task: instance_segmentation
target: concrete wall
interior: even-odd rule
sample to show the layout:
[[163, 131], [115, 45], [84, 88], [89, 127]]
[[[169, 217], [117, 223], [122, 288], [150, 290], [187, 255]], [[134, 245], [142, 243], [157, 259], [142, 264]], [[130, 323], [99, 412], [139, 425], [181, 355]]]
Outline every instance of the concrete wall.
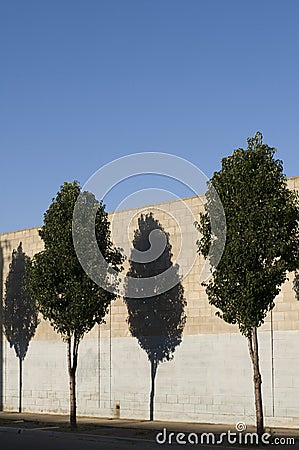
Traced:
[[[203, 206], [198, 198], [189, 198], [182, 201], [174, 201], [110, 214], [113, 240], [117, 245], [128, 249], [141, 212], [151, 211], [169, 233], [174, 255], [173, 261], [178, 260], [181, 268], [191, 268], [183, 282], [185, 297], [187, 301], [187, 320], [181, 345], [176, 348], [173, 360], [159, 364], [156, 379], [155, 418], [182, 421], [199, 421], [215, 423], [234, 423], [242, 421], [252, 425], [255, 421], [255, 415], [251, 366], [246, 339], [240, 335], [237, 327], [227, 324], [215, 315], [215, 309], [209, 304], [199, 278], [205, 261], [196, 254], [195, 242], [198, 236], [193, 224]], [[78, 414], [85, 415], [149, 419], [150, 366], [146, 353], [140, 348], [136, 339], [130, 336], [126, 321], [127, 311], [124, 301], [120, 298], [112, 304], [105, 323], [94, 328], [84, 339], [80, 345], [78, 375]], [[259, 331], [261, 364], [266, 422], [268, 426], [280, 425], [299, 427], [299, 303], [296, 299], [292, 286], [293, 273], [283, 287], [276, 300], [276, 306]], [[68, 411], [68, 382], [65, 345], [47, 322], [41, 320], [24, 362], [24, 379], [23, 406], [26, 411], [55, 413]], [[22, 242], [24, 251], [30, 256], [43, 249], [37, 228], [1, 234], [0, 243], [3, 255], [2, 279], [6, 279], [12, 252]], [[14, 352], [4, 338], [3, 343], [3, 399], [4, 409], [13, 411], [18, 409], [18, 361]], [[288, 179], [290, 189], [299, 189], [299, 177]]]

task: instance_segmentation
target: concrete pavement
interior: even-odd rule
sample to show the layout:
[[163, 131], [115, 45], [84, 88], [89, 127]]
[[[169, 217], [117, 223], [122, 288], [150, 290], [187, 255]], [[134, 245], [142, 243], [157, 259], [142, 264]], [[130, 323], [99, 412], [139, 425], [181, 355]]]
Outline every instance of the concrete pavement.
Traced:
[[[126, 419], [90, 417], [81, 417], [77, 417], [78, 427], [77, 432], [106, 435], [131, 436], [152, 436], [166, 428], [168, 431], [190, 433], [213, 433], [218, 434], [227, 432], [229, 430], [236, 433], [236, 424], [212, 424], [202, 423], [180, 422], [157, 421]], [[20, 429], [45, 429], [63, 431], [69, 431], [69, 416], [67, 415], [32, 413], [0, 412], [0, 427], [14, 427]], [[299, 438], [299, 430], [295, 429], [279, 428], [266, 428], [266, 431], [273, 436], [286, 436]], [[246, 429], [247, 432], [255, 432], [255, 427], [249, 425]]]

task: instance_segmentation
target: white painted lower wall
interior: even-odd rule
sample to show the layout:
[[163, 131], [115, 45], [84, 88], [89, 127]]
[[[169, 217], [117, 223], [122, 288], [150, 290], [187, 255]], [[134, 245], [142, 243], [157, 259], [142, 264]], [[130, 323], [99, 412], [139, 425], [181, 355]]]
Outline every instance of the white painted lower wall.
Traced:
[[[238, 333], [226, 334], [203, 334], [184, 337], [181, 345], [177, 348], [173, 360], [159, 364], [156, 378], [155, 419], [160, 420], [187, 421], [230, 424], [242, 421], [248, 424], [255, 424], [255, 413], [251, 362], [249, 357], [246, 339]], [[131, 337], [113, 338], [102, 338], [85, 338], [80, 345], [77, 375], [77, 395], [78, 415], [82, 415], [144, 419], [149, 419], [150, 366], [146, 353], [140, 349], [137, 340]], [[260, 332], [259, 336], [265, 421], [266, 426], [281, 426], [299, 427], [299, 331], [278, 331], [273, 333], [273, 347], [270, 332]], [[32, 340], [26, 358], [23, 364], [23, 410], [34, 412], [68, 413], [69, 403], [66, 345], [61, 341], [45, 341]], [[19, 366], [15, 353], [5, 340], [4, 348], [3, 375], [4, 389], [4, 410], [18, 411], [18, 388]]]

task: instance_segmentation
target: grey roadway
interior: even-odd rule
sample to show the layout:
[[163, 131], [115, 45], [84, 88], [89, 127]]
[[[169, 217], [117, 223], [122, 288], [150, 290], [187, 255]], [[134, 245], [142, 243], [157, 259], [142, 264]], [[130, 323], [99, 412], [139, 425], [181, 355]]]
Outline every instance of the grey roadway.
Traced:
[[[157, 443], [155, 437], [152, 436], [151, 439], [130, 437], [104, 436], [83, 435], [78, 433], [67, 433], [45, 430], [21, 429], [13, 427], [0, 427], [0, 448], [7, 450], [80, 450], [139, 450], [155, 450], [164, 448], [176, 450], [184, 448], [189, 449], [199, 448], [205, 450], [211, 450], [211, 446], [196, 444], [178, 444], [174, 442], [170, 444], [162, 442], [161, 444]], [[212, 446], [224, 450], [233, 449], [237, 450], [241, 447], [237, 445], [223, 445]], [[275, 449], [284, 449], [288, 448], [299, 450], [298, 443], [294, 445], [275, 445]], [[251, 444], [244, 447], [248, 449], [254, 448]]]
[[[90, 436], [66, 433], [53, 433], [29, 431], [19, 433], [16, 431], [0, 431], [0, 447], [6, 450], [12, 449], [15, 450], [35, 450], [39, 449], [46, 450], [99, 450], [103, 449], [108, 450], [155, 450], [166, 447], [175, 450], [181, 449], [183, 445], [160, 445], [153, 440], [130, 438], [121, 438], [109, 436]], [[207, 446], [195, 446], [198, 448], [209, 449]], [[187, 449], [194, 448], [194, 445], [190, 446], [183, 446]]]

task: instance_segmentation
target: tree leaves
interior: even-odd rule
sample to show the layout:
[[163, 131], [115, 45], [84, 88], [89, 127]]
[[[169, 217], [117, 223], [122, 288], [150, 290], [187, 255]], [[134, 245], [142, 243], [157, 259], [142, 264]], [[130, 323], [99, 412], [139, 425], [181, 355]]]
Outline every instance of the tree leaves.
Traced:
[[[77, 181], [63, 185], [44, 216], [44, 224], [39, 233], [44, 242], [44, 250], [33, 257], [32, 261], [28, 263], [29, 283], [29, 291], [36, 300], [39, 308], [45, 319], [49, 320], [53, 327], [66, 339], [75, 334], [79, 340], [97, 323], [102, 323], [111, 302], [116, 296], [100, 287], [96, 284], [86, 275], [79, 262], [74, 248], [72, 236], [72, 228], [73, 212], [76, 201], [80, 193], [80, 187]], [[97, 242], [107, 262], [112, 264], [117, 271], [119, 267], [122, 261], [122, 255], [114, 248], [110, 238], [110, 224], [102, 202], [98, 202], [91, 193], [84, 193], [84, 201], [91, 202], [97, 208], [96, 219], [94, 224]], [[84, 228], [81, 233], [84, 239]], [[97, 264], [97, 260], [92, 263]]]
[[[297, 193], [288, 189], [285, 175], [283, 174], [281, 161], [274, 159], [275, 149], [263, 144], [261, 133], [256, 133], [255, 137], [249, 138], [247, 150], [236, 149], [231, 156], [223, 159], [221, 170], [213, 175], [211, 182], [220, 197], [226, 215], [227, 231], [225, 250], [217, 267], [213, 264], [213, 257], [209, 261], [214, 268], [213, 277], [206, 285], [209, 302], [219, 309], [218, 313], [226, 322], [238, 324], [241, 332], [247, 336], [251, 335], [252, 329], [262, 324], [268, 311], [274, 307], [274, 300], [287, 276], [287, 271], [295, 270], [299, 262], [299, 234], [298, 230], [299, 210]], [[198, 229], [202, 235], [198, 242], [199, 251], [207, 258], [212, 239], [210, 223], [211, 211], [211, 202], [208, 201], [205, 207], [205, 213], [201, 214]], [[216, 231], [215, 239], [219, 238]]]

